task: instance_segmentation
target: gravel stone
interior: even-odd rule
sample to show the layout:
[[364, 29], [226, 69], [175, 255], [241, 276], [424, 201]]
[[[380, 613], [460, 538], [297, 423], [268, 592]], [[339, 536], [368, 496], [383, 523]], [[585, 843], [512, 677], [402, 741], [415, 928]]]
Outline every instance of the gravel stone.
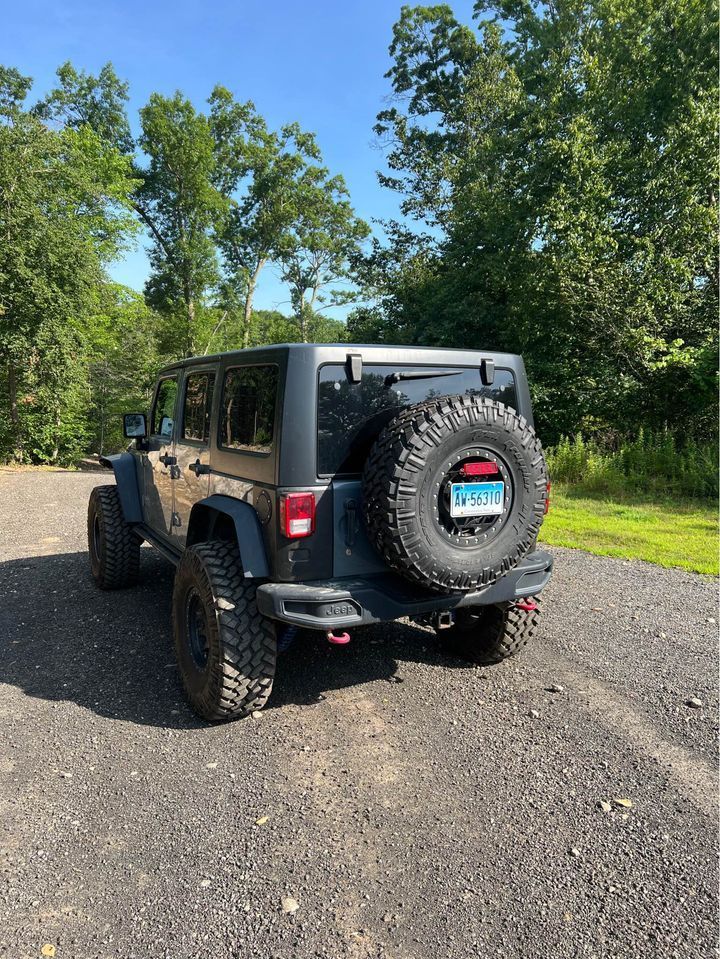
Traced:
[[[238, 955], [301, 959], [518, 959], [643, 959], [705, 957], [718, 938], [717, 771], [717, 666], [717, 581], [687, 572], [558, 549], [538, 635], [521, 655], [497, 667], [477, 669], [447, 655], [431, 631], [405, 622], [354, 630], [352, 644], [336, 650], [318, 633], [303, 632], [279, 660], [274, 692], [259, 721], [206, 726], [186, 706], [174, 661], [170, 614], [173, 570], [148, 547], [141, 550], [141, 583], [135, 588], [103, 593], [92, 584], [86, 554], [85, 514], [92, 485], [112, 482], [111, 474], [0, 469], [0, 871], [0, 956], [33, 957], [48, 943], [65, 959], [237, 959]], [[636, 809], [603, 814], [595, 807], [614, 796], [631, 797]], [[545, 698], [542, 722], [526, 722], [547, 689], [560, 684], [569, 694]], [[705, 705], [692, 714], [681, 704], [689, 693]], [[295, 916], [282, 914], [283, 898], [302, 904]], [[603, 610], [589, 618], [586, 597]], [[386, 680], [399, 673], [407, 681], [391, 686]]]

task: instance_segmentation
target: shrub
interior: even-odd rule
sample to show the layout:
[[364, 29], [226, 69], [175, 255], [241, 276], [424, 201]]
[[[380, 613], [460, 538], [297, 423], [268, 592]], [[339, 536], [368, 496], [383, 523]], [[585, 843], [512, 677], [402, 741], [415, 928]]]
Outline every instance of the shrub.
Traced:
[[679, 439], [669, 431], [645, 431], [641, 429], [635, 437], [627, 440], [603, 443], [596, 439], [587, 440], [579, 433], [573, 439], [561, 437], [560, 442], [546, 451], [550, 474], [553, 481], [583, 488], [585, 492], [618, 495], [624, 493], [709, 498], [718, 496], [718, 449], [715, 441], [701, 442], [691, 438]]

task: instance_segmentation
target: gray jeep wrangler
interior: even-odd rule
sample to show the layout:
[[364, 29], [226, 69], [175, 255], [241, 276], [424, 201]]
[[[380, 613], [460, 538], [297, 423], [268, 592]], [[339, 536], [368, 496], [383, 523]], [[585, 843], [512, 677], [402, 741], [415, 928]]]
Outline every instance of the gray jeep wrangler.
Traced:
[[244, 715], [265, 705], [271, 693], [278, 649], [286, 647], [299, 628], [322, 630], [332, 643], [348, 642], [350, 628], [405, 617], [434, 627], [450, 650], [478, 663], [498, 663], [526, 644], [538, 625], [538, 596], [551, 574], [552, 558], [535, 546], [548, 501], [549, 483], [541, 445], [535, 434], [524, 366], [519, 356], [459, 350], [372, 346], [291, 344], [183, 360], [159, 373], [150, 414], [125, 414], [125, 435], [133, 441], [128, 451], [101, 459], [115, 473], [115, 484], [94, 488], [89, 502], [88, 531], [91, 571], [101, 589], [131, 586], [138, 576], [141, 543], [145, 540], [176, 566], [172, 605], [174, 639], [181, 676], [191, 704], [202, 717], [215, 721]]

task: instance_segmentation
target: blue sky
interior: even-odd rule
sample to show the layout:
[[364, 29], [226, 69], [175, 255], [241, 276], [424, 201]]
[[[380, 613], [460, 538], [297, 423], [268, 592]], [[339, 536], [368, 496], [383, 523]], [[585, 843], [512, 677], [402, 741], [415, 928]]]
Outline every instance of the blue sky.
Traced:
[[[376, 171], [383, 162], [371, 129], [390, 89], [383, 75], [389, 67], [388, 47], [401, 4], [390, 0], [221, 0], [205, 5], [198, 2], [157, 0], [108, 0], [27, 0], [19, 4], [5, 4], [0, 39], [0, 61], [35, 78], [34, 95], [40, 95], [53, 84], [55, 69], [65, 60], [94, 73], [109, 59], [120, 76], [130, 82], [130, 116], [136, 130], [137, 110], [154, 90], [168, 94], [179, 88], [200, 107], [216, 82], [229, 87], [240, 100], [252, 99], [273, 128], [292, 120], [316, 133], [328, 168], [345, 176], [357, 212], [367, 220], [397, 215], [397, 197], [377, 184]], [[147, 275], [147, 259], [141, 247], [111, 270], [116, 279], [140, 290]], [[258, 308], [278, 308], [289, 313], [288, 294], [276, 277], [266, 274], [255, 302]], [[470, 23], [472, 0], [452, 0], [457, 17]]]

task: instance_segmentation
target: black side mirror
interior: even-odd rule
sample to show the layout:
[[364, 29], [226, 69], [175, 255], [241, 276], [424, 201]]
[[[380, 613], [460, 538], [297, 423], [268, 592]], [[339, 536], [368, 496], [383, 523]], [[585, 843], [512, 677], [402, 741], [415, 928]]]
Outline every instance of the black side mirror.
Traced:
[[135, 439], [141, 439], [147, 437], [147, 428], [145, 415], [141, 413], [129, 413], [123, 415], [123, 431], [126, 438]]

